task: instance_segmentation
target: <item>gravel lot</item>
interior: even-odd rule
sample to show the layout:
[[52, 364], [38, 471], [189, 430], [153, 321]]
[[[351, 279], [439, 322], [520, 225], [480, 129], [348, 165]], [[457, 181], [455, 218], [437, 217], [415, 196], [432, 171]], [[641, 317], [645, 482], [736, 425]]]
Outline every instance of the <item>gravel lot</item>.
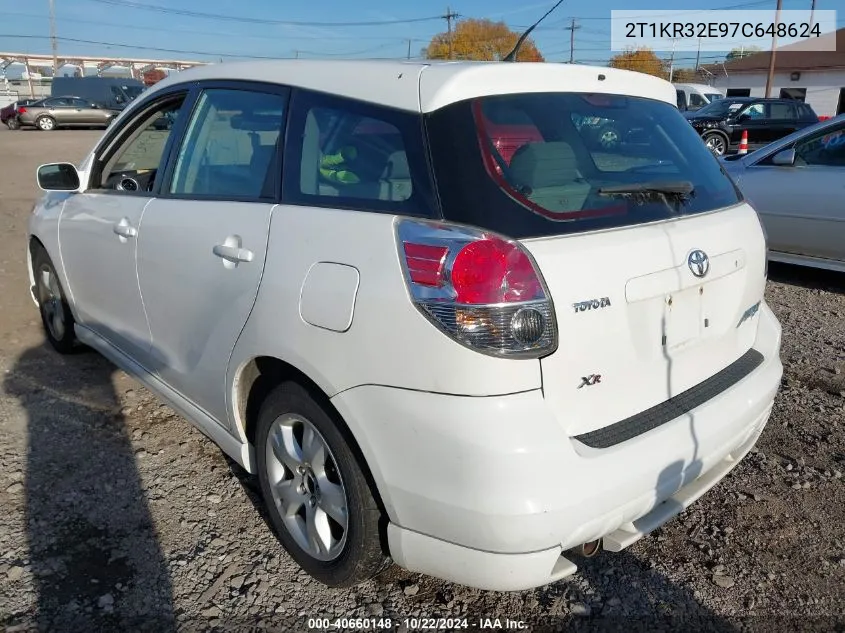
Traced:
[[216, 447], [129, 377], [93, 352], [62, 358], [45, 347], [36, 310], [28, 298], [24, 253], [25, 222], [35, 198], [34, 169], [39, 162], [80, 159], [100, 133], [95, 131], [13, 132], [0, 130], [0, 477], [0, 623], [7, 631], [200, 630], [307, 630], [307, 617], [391, 617], [396, 630], [423, 630], [399, 625], [406, 616], [468, 616], [471, 630], [481, 617], [511, 619], [535, 630], [573, 628], [667, 630], [845, 630], [845, 442], [842, 435], [845, 388], [845, 276], [772, 265], [767, 298], [783, 324], [785, 378], [771, 420], [756, 449], [732, 474], [679, 518], [622, 554], [605, 553], [586, 562], [577, 576], [537, 590], [509, 594], [485, 593], [392, 569], [365, 586], [346, 591], [330, 591], [309, 580], [280, 548], [260, 513], [255, 483], [232, 466]]

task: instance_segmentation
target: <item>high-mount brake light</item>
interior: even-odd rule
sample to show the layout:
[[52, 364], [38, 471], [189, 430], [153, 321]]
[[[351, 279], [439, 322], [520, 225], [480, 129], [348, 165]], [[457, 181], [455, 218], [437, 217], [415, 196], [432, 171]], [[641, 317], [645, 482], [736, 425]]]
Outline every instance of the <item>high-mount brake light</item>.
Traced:
[[557, 326], [552, 303], [538, 270], [525, 249], [518, 243], [488, 232], [456, 225], [404, 219], [397, 222], [397, 240], [405, 271], [405, 278], [414, 303], [427, 318], [442, 331], [465, 346], [480, 352], [496, 356], [527, 358], [538, 358], [552, 353], [557, 347]]

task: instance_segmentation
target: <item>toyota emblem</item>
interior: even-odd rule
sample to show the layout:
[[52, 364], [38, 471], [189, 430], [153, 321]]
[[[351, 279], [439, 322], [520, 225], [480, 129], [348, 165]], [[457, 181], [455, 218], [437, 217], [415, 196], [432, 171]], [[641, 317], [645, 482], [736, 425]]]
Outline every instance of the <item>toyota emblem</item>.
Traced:
[[709, 258], [706, 253], [701, 250], [693, 250], [688, 257], [688, 265], [693, 275], [699, 278], [703, 278], [708, 274], [710, 266]]

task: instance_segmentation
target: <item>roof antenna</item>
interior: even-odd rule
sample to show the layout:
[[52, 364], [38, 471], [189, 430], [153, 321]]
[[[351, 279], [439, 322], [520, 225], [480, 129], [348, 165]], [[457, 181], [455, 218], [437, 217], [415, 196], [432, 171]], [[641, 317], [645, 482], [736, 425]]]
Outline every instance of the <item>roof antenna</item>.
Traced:
[[520, 37], [513, 48], [502, 60], [505, 62], [512, 62], [516, 61], [516, 56], [521, 46], [532, 31], [549, 15], [562, 4], [564, 0], [558, 0], [558, 2], [538, 20], [525, 31]]

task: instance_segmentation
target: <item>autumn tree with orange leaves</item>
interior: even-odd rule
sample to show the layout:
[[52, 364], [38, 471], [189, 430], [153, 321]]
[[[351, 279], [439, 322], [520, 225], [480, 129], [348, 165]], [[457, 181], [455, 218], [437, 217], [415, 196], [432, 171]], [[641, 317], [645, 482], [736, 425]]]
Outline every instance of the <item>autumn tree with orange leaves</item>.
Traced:
[[627, 70], [635, 71], [664, 78], [668, 78], [668, 70], [666, 63], [657, 56], [654, 51], [647, 47], [635, 48], [626, 50], [610, 58], [609, 63], [610, 67]]
[[[513, 31], [503, 22], [494, 22], [488, 19], [467, 19], [458, 22], [451, 35], [452, 53], [451, 58], [458, 60], [498, 61], [505, 57], [514, 47], [521, 34]], [[434, 36], [427, 48], [423, 50], [423, 55], [429, 59], [450, 59], [449, 33], [445, 32]], [[531, 39], [526, 39], [521, 46], [516, 61], [525, 62], [541, 62], [545, 60]]]

